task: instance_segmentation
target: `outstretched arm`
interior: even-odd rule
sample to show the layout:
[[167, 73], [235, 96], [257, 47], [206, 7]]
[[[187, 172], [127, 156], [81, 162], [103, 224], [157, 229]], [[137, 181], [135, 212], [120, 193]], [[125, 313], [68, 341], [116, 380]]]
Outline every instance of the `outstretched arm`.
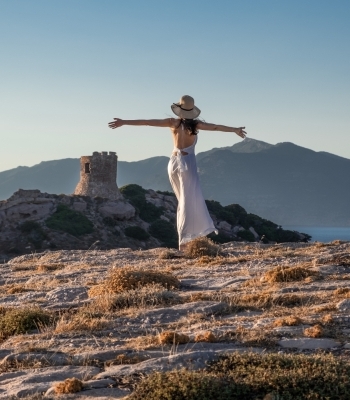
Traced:
[[167, 127], [171, 128], [175, 126], [175, 118], [159, 119], [137, 120], [123, 120], [119, 118], [114, 118], [114, 121], [108, 124], [110, 128], [115, 129], [120, 127], [124, 125], [143, 126], [165, 127]]
[[218, 125], [210, 123], [208, 123], [200, 121], [197, 125], [197, 128], [200, 130], [218, 131], [227, 132], [232, 132], [236, 133], [239, 137], [245, 138], [247, 133], [244, 131], [245, 127], [242, 127], [236, 128], [223, 125]]

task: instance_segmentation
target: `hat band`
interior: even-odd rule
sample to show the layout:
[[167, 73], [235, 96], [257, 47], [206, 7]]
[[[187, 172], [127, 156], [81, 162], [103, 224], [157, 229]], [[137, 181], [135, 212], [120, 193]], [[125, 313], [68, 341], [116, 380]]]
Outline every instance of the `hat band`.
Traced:
[[182, 107], [182, 106], [175, 103], [172, 104], [174, 105], [185, 111], [191, 111], [195, 108], [194, 107], [190, 109], [186, 109]]

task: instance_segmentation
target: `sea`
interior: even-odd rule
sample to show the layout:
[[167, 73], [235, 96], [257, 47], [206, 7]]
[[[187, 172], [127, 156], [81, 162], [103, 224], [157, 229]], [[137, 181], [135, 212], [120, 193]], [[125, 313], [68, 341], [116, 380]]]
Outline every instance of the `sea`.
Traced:
[[283, 229], [294, 230], [302, 233], [306, 233], [312, 236], [311, 242], [315, 241], [327, 243], [336, 240], [350, 241], [350, 227], [321, 227], [299, 226], [282, 226]]

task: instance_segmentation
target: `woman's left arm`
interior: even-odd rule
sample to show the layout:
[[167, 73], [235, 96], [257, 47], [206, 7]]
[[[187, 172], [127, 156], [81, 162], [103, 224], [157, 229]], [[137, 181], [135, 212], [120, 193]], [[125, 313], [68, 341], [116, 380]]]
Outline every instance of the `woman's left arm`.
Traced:
[[141, 126], [165, 127], [167, 127], [171, 128], [175, 126], [175, 119], [173, 118], [161, 119], [150, 119], [144, 120], [146, 119], [134, 120], [123, 120], [119, 118], [114, 118], [114, 121], [108, 124], [110, 128], [115, 129], [120, 127], [124, 125]]

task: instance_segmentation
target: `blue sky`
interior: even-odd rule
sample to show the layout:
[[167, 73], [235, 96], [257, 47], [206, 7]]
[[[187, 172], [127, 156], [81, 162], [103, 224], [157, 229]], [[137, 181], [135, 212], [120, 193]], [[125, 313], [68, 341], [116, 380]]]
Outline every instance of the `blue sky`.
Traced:
[[[159, 155], [170, 155], [172, 148], [171, 137], [166, 129], [143, 127], [123, 127], [117, 130], [109, 130], [106, 124], [114, 118], [165, 118], [171, 116], [170, 103], [177, 102], [182, 94], [191, 94], [202, 111], [201, 117], [206, 121], [234, 126], [246, 126], [249, 137], [275, 144], [288, 141], [311, 149], [328, 151], [350, 159], [350, 45], [350, 0], [278, 0], [218, 0], [214, 1], [120, 0], [12, 0], [0, 2], [0, 53], [1, 67], [0, 90], [0, 171], [23, 165], [34, 165], [41, 161], [88, 155], [95, 151], [117, 151], [120, 160], [132, 161]], [[240, 140], [238, 136], [228, 133], [200, 132], [197, 151], [232, 145]]]

